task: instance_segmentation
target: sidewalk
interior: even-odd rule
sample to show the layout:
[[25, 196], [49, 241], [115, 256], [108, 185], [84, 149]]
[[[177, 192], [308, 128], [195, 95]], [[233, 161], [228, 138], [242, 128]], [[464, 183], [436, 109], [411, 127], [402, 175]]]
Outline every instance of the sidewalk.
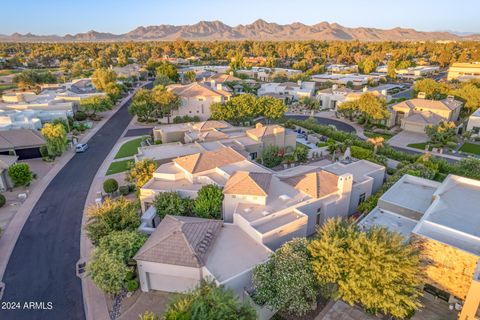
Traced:
[[[84, 227], [87, 222], [86, 209], [95, 202], [96, 193], [103, 190], [103, 182], [106, 177], [106, 173], [111, 162], [115, 161], [114, 157], [124, 142], [134, 139], [123, 136], [131, 127], [133, 120], [127, 127], [98, 170], [90, 187], [87, 197], [84, 209], [84, 214], [82, 220], [82, 226], [80, 240], [80, 259], [78, 263], [88, 262], [89, 258], [94, 247], [91, 243], [84, 229]], [[85, 275], [81, 275], [84, 308], [86, 317], [87, 320], [110, 319], [109, 312], [105, 295], [92, 281], [91, 279]], [[114, 178], [119, 182], [120, 186], [124, 181], [118, 178], [124, 176], [124, 173], [109, 176], [109, 178]], [[119, 160], [123, 160], [126, 158], [118, 159]]]

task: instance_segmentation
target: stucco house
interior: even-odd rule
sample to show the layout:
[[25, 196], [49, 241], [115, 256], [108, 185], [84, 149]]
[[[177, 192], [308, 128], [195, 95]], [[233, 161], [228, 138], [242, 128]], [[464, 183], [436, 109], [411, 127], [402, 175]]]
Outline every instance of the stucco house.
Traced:
[[280, 98], [287, 101], [298, 100], [304, 97], [313, 97], [315, 90], [315, 82], [305, 82], [300, 80], [296, 83], [291, 82], [279, 83], [265, 83], [261, 85], [257, 92], [258, 96], [270, 96], [276, 98]]
[[449, 175], [442, 183], [407, 175], [405, 175], [379, 199], [377, 207], [360, 222], [360, 226], [365, 227], [379, 225], [401, 234], [408, 240], [421, 246], [422, 254], [428, 263], [426, 270], [427, 282], [424, 289], [427, 293], [451, 303], [459, 302], [464, 304], [459, 320], [474, 319], [478, 315], [480, 300], [480, 218], [479, 212], [480, 204], [480, 181], [453, 175]]
[[45, 140], [41, 134], [37, 130], [21, 129], [14, 129], [16, 130], [0, 131], [0, 155], [13, 155], [18, 156], [18, 160], [36, 158], [41, 158], [40, 147], [45, 144]]
[[[264, 148], [271, 146], [275, 146], [291, 153], [295, 148], [297, 135], [294, 131], [278, 125], [264, 125], [260, 123], [256, 124], [255, 128], [235, 127], [223, 121], [209, 120], [204, 122], [164, 125], [153, 128], [154, 139], [162, 141], [162, 145], [155, 145], [143, 147], [139, 149], [139, 153], [135, 156], [136, 160], [147, 158], [155, 159], [158, 163], [164, 163], [169, 161], [178, 155], [185, 155], [195, 153], [204, 150], [210, 150], [224, 146], [229, 146], [241, 151], [251, 159], [255, 159], [260, 156]], [[173, 152], [175, 149], [177, 153]]]
[[[187, 115], [191, 117], [198, 116], [202, 120], [207, 120], [211, 117], [210, 106], [214, 103], [224, 103], [230, 98], [232, 94], [224, 88], [221, 84], [217, 84], [212, 80], [210, 84], [206, 83], [193, 82], [193, 83], [185, 85], [178, 84], [170, 85], [166, 88], [176, 94], [181, 100], [181, 106], [176, 110], [172, 110], [171, 118], [178, 116], [183, 116]], [[170, 119], [164, 118], [160, 121], [167, 123]]]
[[477, 135], [480, 134], [480, 109], [478, 109], [470, 115], [468, 119], [468, 123], [466, 129], [467, 131], [471, 131], [472, 133]]
[[425, 128], [429, 125], [436, 125], [443, 121], [457, 121], [459, 116], [462, 105], [460, 101], [455, 100], [452, 96], [450, 96], [443, 100], [433, 100], [418, 98], [408, 100], [395, 104], [390, 107], [391, 112], [391, 116], [389, 120], [389, 126], [401, 125], [402, 130], [420, 133], [425, 133]]
[[137, 262], [141, 290], [145, 292], [152, 290], [158, 290], [170, 292], [183, 292], [194, 288], [203, 279], [214, 280], [217, 284], [233, 290], [241, 297], [244, 289], [251, 283], [252, 270], [256, 265], [265, 262], [270, 255], [272, 251], [260, 243], [256, 242], [237, 226], [220, 221], [190, 217], [173, 216], [167, 215], [158, 226], [134, 258]]
[[149, 208], [156, 195], [162, 192], [176, 191], [183, 197], [195, 198], [203, 185], [214, 184], [223, 188], [224, 197], [223, 206], [223, 218], [225, 222], [238, 224], [253, 238], [273, 249], [294, 237], [312, 235], [315, 231], [315, 226], [322, 223], [329, 217], [347, 216], [355, 212], [357, 206], [379, 188], [384, 181], [385, 167], [365, 161], [358, 161], [347, 164], [323, 162], [300, 166], [285, 171], [275, 172], [247, 159], [246, 157], [230, 147], [224, 147], [211, 151], [207, 151], [178, 158], [169, 163], [160, 165], [154, 173], [153, 178], [140, 189], [140, 199], [143, 212]]

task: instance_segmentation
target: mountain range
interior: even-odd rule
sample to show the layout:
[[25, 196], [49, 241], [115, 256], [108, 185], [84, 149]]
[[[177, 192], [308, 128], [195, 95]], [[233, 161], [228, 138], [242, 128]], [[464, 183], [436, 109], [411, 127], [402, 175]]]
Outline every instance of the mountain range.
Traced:
[[180, 39], [189, 40], [270, 40], [274, 41], [285, 40], [334, 40], [385, 41], [424, 41], [431, 40], [435, 41], [446, 40], [480, 40], [480, 34], [461, 34], [447, 31], [429, 32], [418, 31], [410, 28], [402, 28], [384, 29], [361, 27], [353, 28], [345, 27], [336, 23], [323, 22], [313, 25], [307, 25], [297, 22], [284, 25], [268, 22], [260, 19], [250, 24], [240, 25], [234, 27], [227, 25], [220, 21], [202, 21], [192, 25], [172, 25], [142, 26], [123, 34], [115, 34], [96, 31], [92, 30], [85, 33], [80, 33], [73, 35], [68, 34], [64, 36], [54, 35], [37, 35], [30, 33], [24, 34], [16, 33], [9, 35], [0, 35], [0, 41], [23, 42], [84, 42], [117, 41], [168, 41]]

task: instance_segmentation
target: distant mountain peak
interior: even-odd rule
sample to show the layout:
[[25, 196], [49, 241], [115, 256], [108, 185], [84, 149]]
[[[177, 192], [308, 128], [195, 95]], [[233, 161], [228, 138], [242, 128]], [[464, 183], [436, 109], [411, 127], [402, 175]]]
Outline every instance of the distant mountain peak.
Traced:
[[156, 40], [163, 40], [167, 41], [179, 39], [190, 40], [266, 40], [270, 41], [291, 40], [348, 40], [371, 41], [401, 41], [456, 40], [480, 40], [480, 34], [462, 34], [445, 31], [435, 32], [424, 32], [415, 30], [411, 28], [403, 28], [397, 27], [388, 30], [368, 27], [349, 28], [336, 23], [322, 22], [312, 25], [306, 25], [300, 22], [282, 25], [272, 22], [268, 22], [262, 19], [258, 19], [249, 24], [232, 27], [219, 20], [209, 21], [200, 21], [196, 24], [175, 26], [166, 24], [147, 26], [140, 26], [126, 33], [120, 35], [92, 30], [74, 35], [68, 34], [64, 36], [50, 35], [36, 35], [29, 33], [23, 35], [19, 33], [14, 33], [10, 35], [0, 35], [0, 41], [20, 41], [24, 42], [47, 41], [57, 42], [66, 41], [111, 41], [134, 40], [143, 41]]

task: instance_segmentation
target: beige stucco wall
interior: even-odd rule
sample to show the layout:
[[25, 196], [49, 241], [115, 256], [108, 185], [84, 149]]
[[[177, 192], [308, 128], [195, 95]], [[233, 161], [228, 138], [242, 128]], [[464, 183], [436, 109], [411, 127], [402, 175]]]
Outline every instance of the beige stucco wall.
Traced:
[[199, 282], [202, 277], [202, 273], [200, 268], [195, 268], [176, 265], [172, 265], [146, 261], [137, 261], [137, 269], [139, 277], [141, 289], [142, 291], [147, 292], [151, 290], [158, 290], [170, 292], [182, 292], [194, 288]]
[[193, 116], [197, 116], [203, 121], [209, 119], [211, 115], [210, 108], [211, 104], [216, 103], [220, 103], [224, 102], [223, 96], [208, 97], [204, 97], [198, 96], [196, 97], [181, 97], [181, 101], [182, 103], [180, 107], [172, 112], [172, 118], [176, 116], [186, 116], [184, 115]]
[[470, 287], [479, 257], [470, 253], [428, 238], [416, 234], [412, 234], [411, 241], [421, 249], [421, 256], [427, 263], [425, 271], [426, 277], [426, 282], [459, 298], [463, 300], [466, 296]]

